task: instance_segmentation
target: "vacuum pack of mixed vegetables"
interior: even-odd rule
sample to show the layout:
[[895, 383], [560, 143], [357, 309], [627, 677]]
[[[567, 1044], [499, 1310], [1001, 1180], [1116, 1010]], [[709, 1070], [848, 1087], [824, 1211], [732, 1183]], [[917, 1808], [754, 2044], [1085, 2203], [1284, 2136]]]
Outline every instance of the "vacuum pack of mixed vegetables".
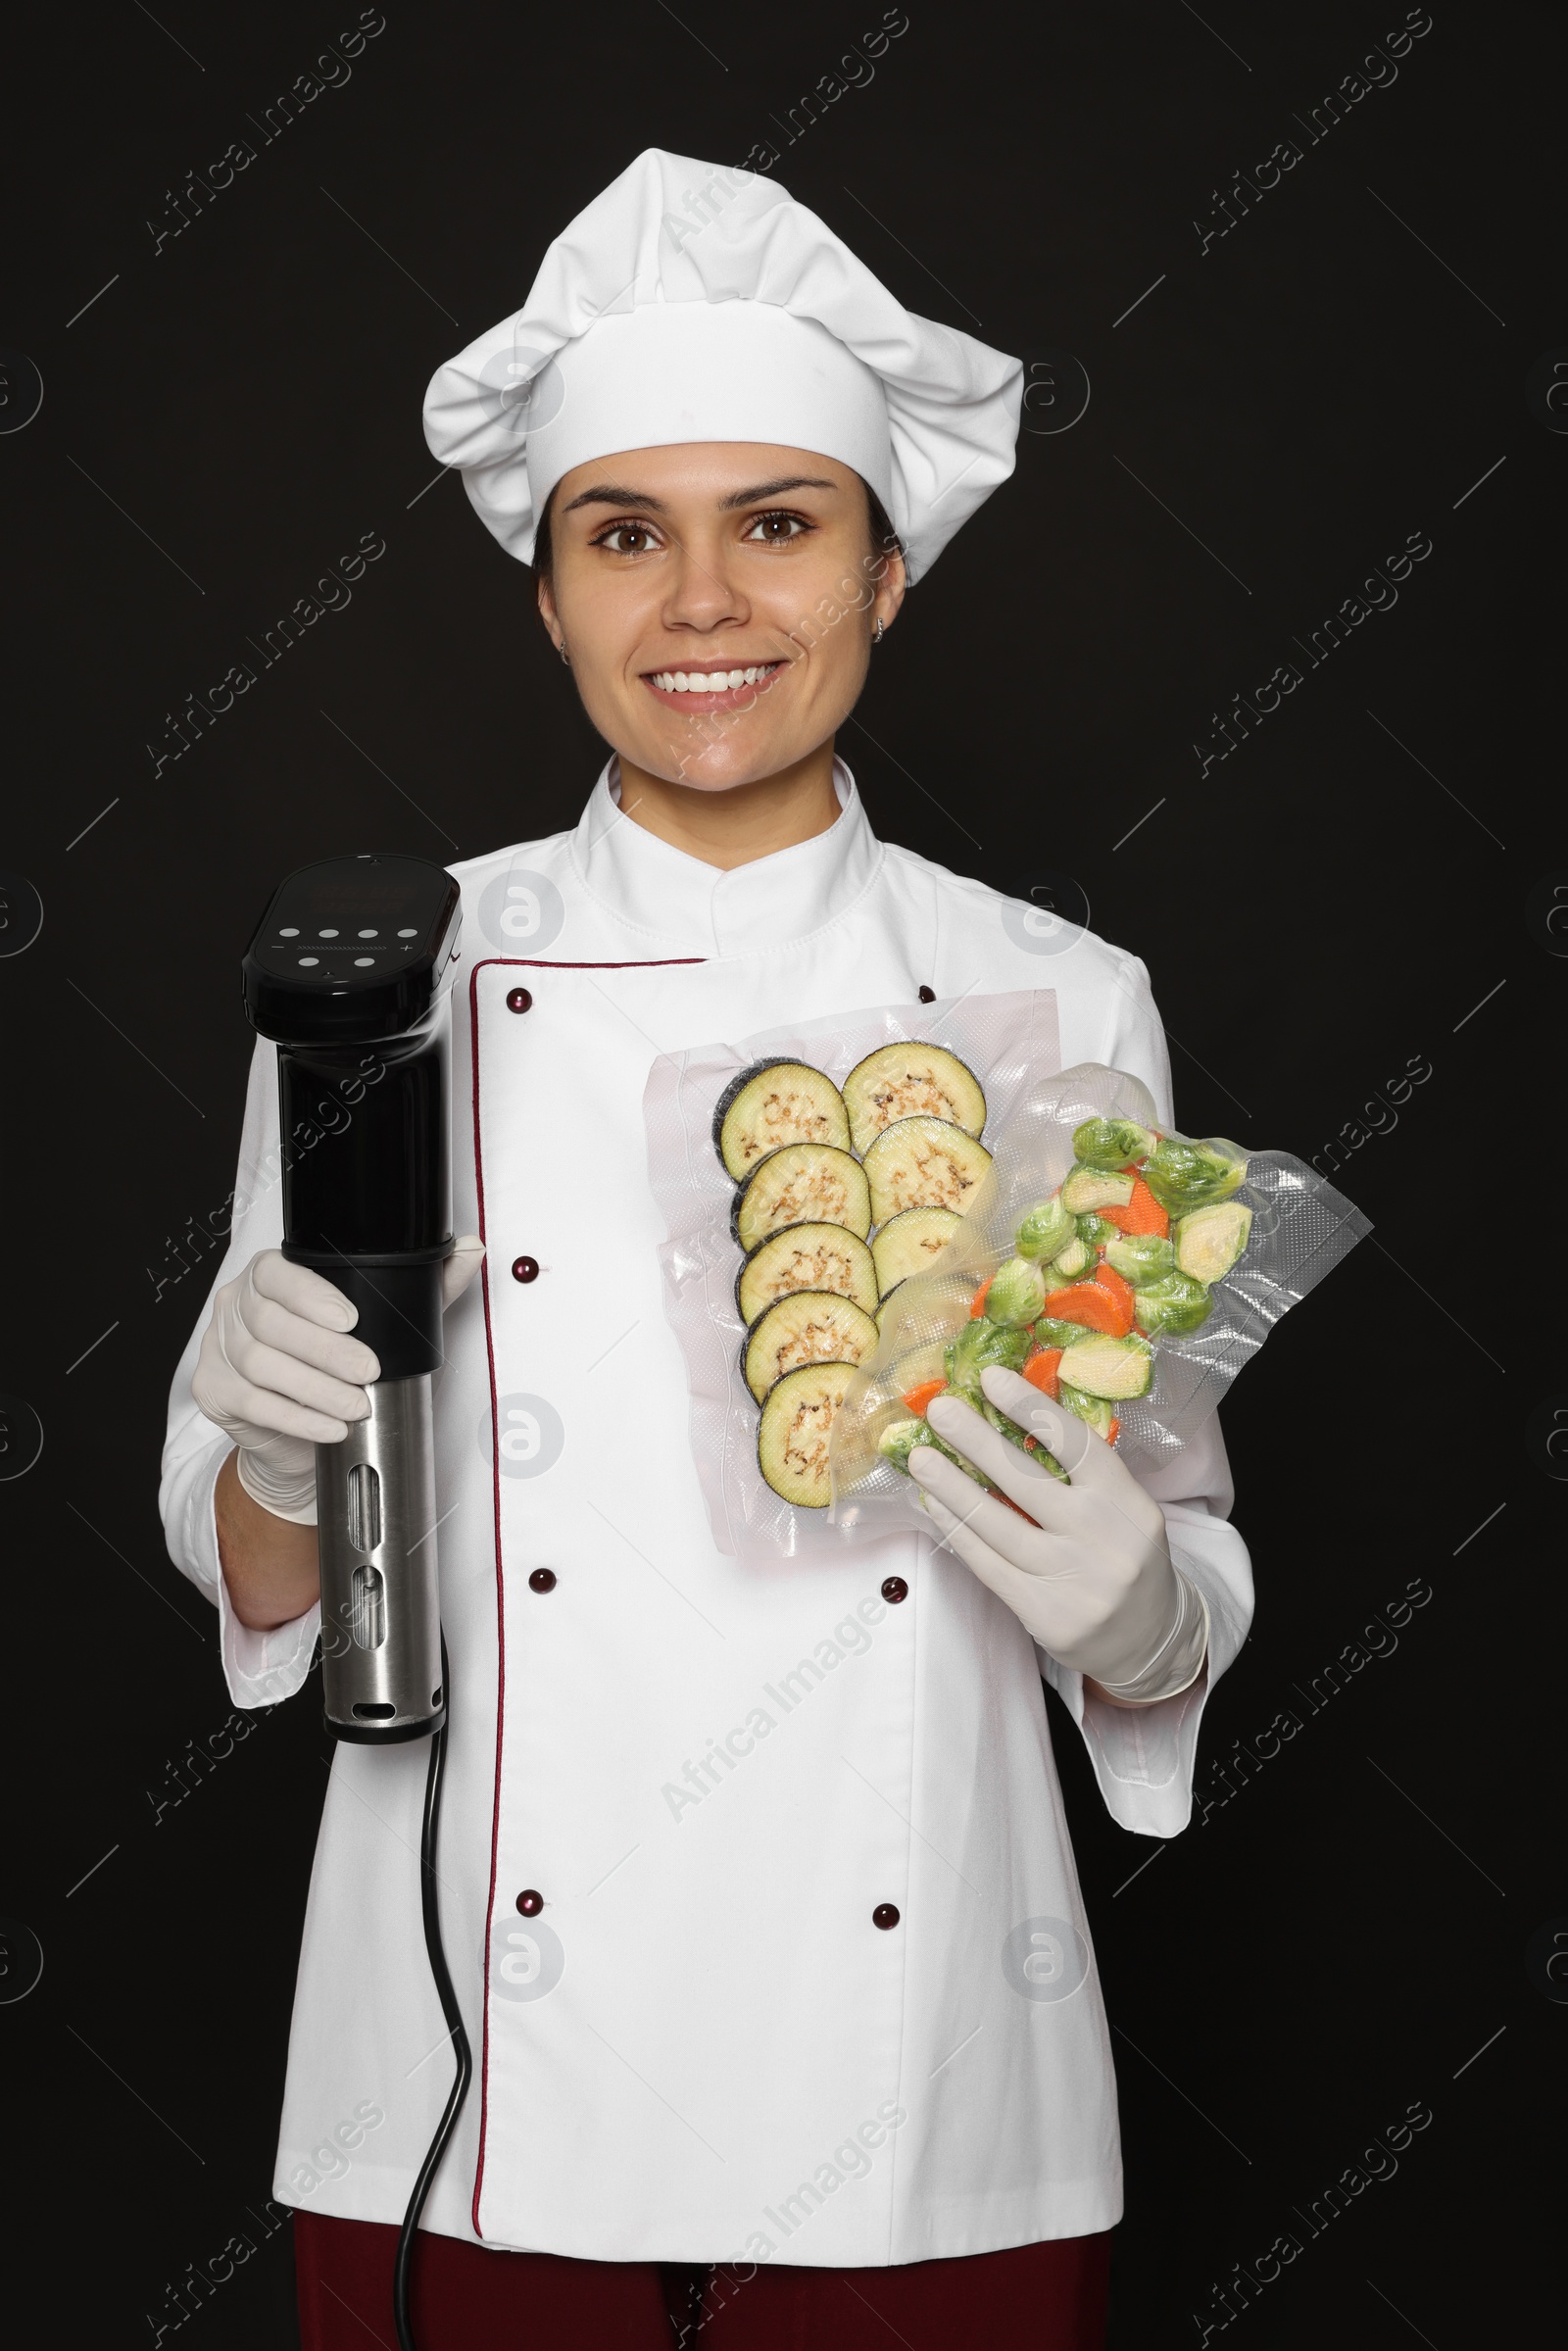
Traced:
[[1059, 1067], [1054, 996], [1045, 991], [886, 1008], [662, 1058], [651, 1073], [646, 1099], [651, 1182], [664, 1208], [670, 1236], [662, 1252], [667, 1310], [686, 1356], [691, 1387], [693, 1450], [718, 1548], [747, 1560], [841, 1551], [845, 1533], [833, 1517], [832, 1433], [856, 1371], [876, 1358], [888, 1300], [943, 1258], [991, 1174], [990, 1135], [1005, 1122], [1041, 1070]]
[[960, 1395], [1001, 1434], [1063, 1480], [1061, 1465], [986, 1396], [981, 1375], [991, 1365], [1011, 1369], [1118, 1447], [1134, 1470], [1154, 1468], [1182, 1448], [1278, 1321], [1371, 1229], [1366, 1217], [1303, 1161], [1283, 1152], [1247, 1152], [1225, 1139], [1193, 1140], [1158, 1119], [1152, 1097], [1136, 1077], [1093, 1063], [1038, 1081], [998, 1142], [991, 1172], [940, 1259], [884, 1300], [877, 1347], [845, 1383], [831, 1441], [831, 1514], [841, 1529], [873, 1532], [907, 1523], [910, 1452], [933, 1444], [983, 1485], [990, 1483], [929, 1427], [928, 1404], [943, 1392]]
[[1179, 1451], [1278, 1319], [1371, 1228], [1357, 1209], [1299, 1159], [1176, 1133], [1137, 1078], [1093, 1063], [1060, 1073], [1053, 997], [1043, 992], [890, 1010], [661, 1061], [647, 1090], [651, 1173], [671, 1226], [663, 1256], [668, 1309], [691, 1372], [693, 1447], [718, 1547], [743, 1557], [799, 1556], [908, 1525], [910, 1451], [927, 1443], [950, 1452], [925, 1416], [936, 1395], [955, 1392], [1058, 1477], [1061, 1467], [985, 1395], [980, 1376], [991, 1365], [1012, 1368], [1145, 1468]]

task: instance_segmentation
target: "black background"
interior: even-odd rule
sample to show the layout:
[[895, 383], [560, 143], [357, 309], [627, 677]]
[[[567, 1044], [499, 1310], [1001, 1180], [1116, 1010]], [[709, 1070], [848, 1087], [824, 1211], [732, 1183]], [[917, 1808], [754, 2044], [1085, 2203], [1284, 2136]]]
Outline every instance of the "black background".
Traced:
[[[1568, 445], [1525, 397], [1531, 367], [1568, 341], [1560, 301], [1561, 12], [1438, 3], [1396, 75], [1312, 143], [1309, 110], [1404, 20], [1402, 7], [965, 7], [909, 0], [908, 27], [776, 167], [910, 306], [1020, 355], [1036, 368], [1017, 470], [912, 595], [844, 743], [880, 832], [1010, 892], [1070, 875], [1102, 934], [1145, 956], [1171, 1032], [1181, 1124], [1313, 1156], [1414, 1058], [1432, 1071], [1338, 1178], [1377, 1225], [1235, 1391], [1226, 1428], [1262, 1595], [1253, 1639], [1204, 1718], [1201, 1824], [1158, 1849], [1108, 1825], [1073, 1736], [1056, 1739], [1112, 2018], [1129, 2171], [1111, 2327], [1117, 2348], [1199, 2339], [1213, 2285], [1291, 2230], [1303, 2250], [1234, 2324], [1254, 2344], [1511, 2341], [1544, 2276], [1549, 2067], [1565, 2019], [1526, 1943], [1568, 1905], [1559, 1866], [1560, 1513], [1540, 1413], [1557, 1394], [1551, 1060], [1565, 966], [1541, 906], [1567, 856], [1544, 700], [1558, 651], [1527, 524], [1555, 500]], [[424, 450], [418, 407], [432, 367], [521, 301], [547, 239], [644, 145], [737, 164], [880, 18], [876, 6], [388, 9], [351, 74], [268, 144], [254, 122], [357, 11], [168, 4], [45, 11], [9, 50], [7, 346], [42, 372], [42, 410], [1, 444], [11, 666], [3, 865], [42, 897], [42, 933], [1, 968], [11, 1165], [2, 1387], [41, 1417], [43, 1455], [0, 1495], [8, 1543], [7, 1830], [0, 1910], [42, 1941], [42, 1981], [1, 2015], [15, 2290], [47, 2293], [57, 2340], [149, 2341], [166, 2287], [265, 2210], [324, 1743], [311, 1696], [267, 1717], [175, 1807], [165, 1769], [227, 1720], [209, 1607], [167, 1562], [155, 1506], [167, 1383], [211, 1279], [202, 1223], [229, 1192], [248, 1054], [237, 957], [273, 881], [298, 862], [369, 845], [451, 858], [573, 823], [602, 755], [531, 612], [531, 574], [503, 556]], [[386, 543], [353, 593], [175, 763], [144, 748], [367, 532]], [[1195, 743], [1415, 532], [1433, 554], [1231, 757], [1201, 775]], [[188, 2339], [247, 2348], [290, 2341], [287, 2226], [188, 2323]], [[1397, 2167], [1314, 2237], [1296, 2215], [1415, 2101], [1432, 2113]], [[1314, 1714], [1300, 1693], [1414, 1578], [1432, 1598]], [[1204, 252], [1216, 190], [1294, 137], [1302, 161]], [[240, 138], [257, 159], [158, 251], [170, 191]], [[1226, 1802], [1212, 1766], [1286, 1707], [1304, 1728]], [[1093, 395], [1069, 430], [1048, 399], [1071, 353]]]

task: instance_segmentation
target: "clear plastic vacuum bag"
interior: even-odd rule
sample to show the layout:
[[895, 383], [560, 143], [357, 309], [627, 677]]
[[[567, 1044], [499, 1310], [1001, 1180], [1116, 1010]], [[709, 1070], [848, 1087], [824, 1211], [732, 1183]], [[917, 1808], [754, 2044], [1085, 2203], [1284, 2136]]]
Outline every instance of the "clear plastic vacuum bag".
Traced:
[[[715, 1115], [743, 1074], [770, 1061], [797, 1062], [828, 1079], [834, 1091], [879, 1048], [908, 1043], [944, 1048], [973, 1074], [984, 1094], [981, 1139], [986, 1150], [1032, 1124], [1030, 1106], [1061, 1064], [1054, 992], [1031, 991], [880, 1007], [662, 1056], [654, 1063], [644, 1095], [651, 1183], [665, 1217], [668, 1238], [661, 1252], [668, 1319], [681, 1345], [690, 1376], [692, 1450], [717, 1548], [749, 1564], [839, 1555], [869, 1524], [870, 1490], [844, 1515], [826, 1505], [807, 1507], [783, 1499], [762, 1477], [759, 1462], [760, 1404], [747, 1382], [748, 1322], [739, 1309], [738, 1283], [746, 1256], [731, 1222], [741, 1189], [714, 1148]], [[872, 1511], [880, 1532], [903, 1515]], [[864, 1154], [851, 1143], [846, 1158], [858, 1163]], [[858, 1167], [845, 1166], [844, 1175], [858, 1186]], [[1004, 1140], [998, 1164], [1011, 1165]]]
[[[914, 1487], [895, 1457], [924, 1441], [923, 1404], [948, 1374], [978, 1402], [976, 1370], [949, 1350], [990, 1346], [975, 1361], [1015, 1359], [1017, 1368], [1107, 1435], [1135, 1472], [1155, 1469], [1188, 1442], [1281, 1318], [1372, 1229], [1367, 1218], [1315, 1171], [1291, 1153], [1244, 1151], [1220, 1139], [1197, 1144], [1158, 1124], [1150, 1093], [1136, 1077], [1089, 1062], [1059, 1074], [1037, 1075], [996, 1123], [993, 1167], [941, 1258], [901, 1285], [883, 1304], [878, 1348], [857, 1368], [833, 1421], [830, 1518], [842, 1534], [874, 1536], [908, 1524]], [[1003, 1319], [978, 1324], [997, 1276]], [[1095, 1349], [1078, 1357], [1088, 1389], [1072, 1385], [1077, 1347]], [[1099, 1165], [1085, 1167], [1074, 1138]], [[1099, 1295], [1072, 1298], [1077, 1284]]]

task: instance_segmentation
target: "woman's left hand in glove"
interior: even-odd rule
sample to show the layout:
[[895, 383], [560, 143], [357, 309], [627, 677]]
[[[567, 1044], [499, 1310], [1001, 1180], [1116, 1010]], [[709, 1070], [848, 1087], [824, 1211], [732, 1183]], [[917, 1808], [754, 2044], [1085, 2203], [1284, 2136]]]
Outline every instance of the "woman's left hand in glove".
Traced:
[[949, 1546], [1012, 1609], [1035, 1641], [1061, 1664], [1090, 1678], [1113, 1702], [1142, 1705], [1177, 1693], [1196, 1681], [1207, 1654], [1207, 1611], [1200, 1592], [1171, 1562], [1162, 1511], [1104, 1442], [1065, 1407], [1052, 1402], [1016, 1373], [992, 1366], [981, 1375], [985, 1395], [993, 1404], [1051, 1451], [1072, 1481], [1064, 1485], [994, 1429], [962, 1398], [948, 1394], [934, 1398], [926, 1410], [930, 1428], [1001, 1490], [990, 1495], [932, 1445], [914, 1447], [908, 1469], [921, 1490], [922, 1506]]

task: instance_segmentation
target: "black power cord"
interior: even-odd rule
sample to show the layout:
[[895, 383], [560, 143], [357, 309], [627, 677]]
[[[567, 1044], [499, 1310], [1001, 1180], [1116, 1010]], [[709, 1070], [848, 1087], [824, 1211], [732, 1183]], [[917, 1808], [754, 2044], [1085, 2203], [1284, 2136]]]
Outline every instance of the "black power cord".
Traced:
[[[470, 2047], [447, 1963], [440, 1929], [436, 1852], [447, 1736], [446, 1722], [432, 1735], [422, 1821], [419, 1861], [423, 1926], [429, 1965], [456, 2056], [456, 2074], [448, 2102], [419, 2171], [403, 2223], [396, 2251], [393, 2289], [394, 2315], [400, 2351], [417, 2351], [409, 2312], [413, 2261], [420, 2216], [430, 2187], [454, 2131], [469, 2085], [472, 2068]], [[450, 1711], [450, 1674], [443, 1638], [441, 1674]]]

